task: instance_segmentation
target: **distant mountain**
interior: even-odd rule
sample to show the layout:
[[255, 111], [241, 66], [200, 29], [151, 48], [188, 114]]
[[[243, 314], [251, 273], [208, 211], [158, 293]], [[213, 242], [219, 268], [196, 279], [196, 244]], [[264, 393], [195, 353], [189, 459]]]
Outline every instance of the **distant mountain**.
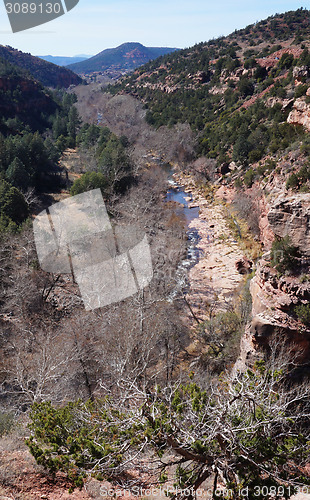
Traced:
[[68, 87], [72, 84], [77, 85], [83, 81], [73, 72], [66, 68], [61, 68], [61, 67], [34, 56], [29, 53], [25, 53], [9, 46], [4, 46], [0, 45], [0, 57], [4, 59], [10, 63], [26, 70], [37, 80], [47, 87]]
[[91, 57], [90, 55], [80, 56], [66, 57], [68, 56], [54, 56], [50, 55], [42, 56], [38, 55], [39, 58], [51, 63], [55, 64], [59, 66], [67, 66], [71, 64], [78, 63], [90, 58]]
[[116, 48], [106, 49], [94, 56], [82, 62], [68, 65], [68, 68], [77, 73], [81, 74], [85, 74], [93, 72], [112, 70], [116, 70], [122, 72], [127, 72], [133, 70], [142, 65], [163, 55], [179, 50], [175, 48], [159, 47], [146, 47], [139, 43], [133, 42], [129, 42], [121, 45]]

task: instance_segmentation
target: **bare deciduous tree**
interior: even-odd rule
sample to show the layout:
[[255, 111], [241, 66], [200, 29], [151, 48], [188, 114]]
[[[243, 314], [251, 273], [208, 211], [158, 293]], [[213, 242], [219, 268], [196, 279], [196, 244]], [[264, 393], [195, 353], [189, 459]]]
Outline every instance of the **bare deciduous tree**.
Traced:
[[[193, 381], [168, 384], [160, 388], [156, 383], [156, 377], [146, 380], [135, 375], [123, 377], [111, 389], [105, 388], [107, 400], [97, 401], [93, 405], [77, 403], [74, 408], [57, 411], [46, 405], [36, 407], [32, 413], [33, 435], [28, 444], [34, 455], [40, 457], [41, 462], [49, 468], [51, 457], [56, 460], [59, 468], [70, 473], [72, 467], [81, 474], [96, 472], [119, 482], [121, 475], [126, 484], [124, 473], [130, 469], [142, 467], [142, 451], [154, 450], [157, 457], [159, 470], [162, 480], [170, 479], [178, 486], [177, 498], [192, 497], [206, 479], [213, 478], [213, 498], [220, 494], [219, 489], [227, 488], [231, 493], [231, 498], [261, 498], [267, 497], [262, 488], [266, 484], [277, 499], [288, 496], [288, 491], [304, 485], [309, 475], [306, 466], [310, 458], [309, 442], [310, 398], [310, 383], [294, 385], [289, 380], [290, 369], [294, 363], [294, 358], [283, 357], [283, 351], [278, 344], [273, 347], [267, 362], [263, 360], [245, 372], [227, 373], [215, 383], [202, 387]], [[71, 421], [70, 432], [78, 436], [79, 463], [76, 462], [69, 446], [62, 443], [54, 453], [51, 448], [54, 438], [52, 424], [50, 429], [45, 426], [46, 415], [52, 415], [59, 423], [61, 415], [65, 415], [65, 422]], [[68, 430], [60, 425], [60, 432], [66, 437]], [[84, 428], [88, 429], [88, 440], [83, 439]], [[240, 491], [241, 485], [248, 486], [248, 491]], [[149, 454], [148, 464], [154, 463]]]

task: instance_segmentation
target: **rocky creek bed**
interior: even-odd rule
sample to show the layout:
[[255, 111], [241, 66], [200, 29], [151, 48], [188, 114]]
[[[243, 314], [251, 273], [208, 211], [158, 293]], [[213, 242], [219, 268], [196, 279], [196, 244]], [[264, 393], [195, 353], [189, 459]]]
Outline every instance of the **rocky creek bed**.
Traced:
[[243, 258], [243, 253], [230, 231], [225, 216], [224, 207], [218, 198], [211, 202], [204, 196], [191, 177], [183, 174], [176, 173], [172, 176], [176, 193], [172, 196], [168, 193], [167, 197], [184, 205], [182, 209], [188, 223], [189, 253], [187, 259], [181, 263], [182, 268], [187, 267], [188, 271], [187, 275], [188, 287], [186, 287], [186, 299], [195, 315], [200, 321], [208, 318], [208, 308], [211, 303], [218, 310], [226, 309], [234, 296], [234, 294], [244, 279], [243, 275], [239, 273], [235, 263]]

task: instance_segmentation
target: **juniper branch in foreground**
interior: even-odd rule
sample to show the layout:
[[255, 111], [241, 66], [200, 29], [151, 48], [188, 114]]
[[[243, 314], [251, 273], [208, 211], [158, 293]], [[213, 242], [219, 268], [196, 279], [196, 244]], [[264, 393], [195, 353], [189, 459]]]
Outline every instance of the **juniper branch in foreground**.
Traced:
[[214, 476], [214, 493], [219, 481], [232, 491], [236, 499], [240, 498], [239, 488], [248, 485], [250, 498], [255, 486], [281, 487], [281, 497], [289, 498], [289, 487], [299, 487], [310, 483], [310, 476], [305, 467], [310, 459], [310, 388], [306, 385], [289, 388], [285, 382], [287, 371], [287, 363], [273, 357], [269, 363], [257, 362], [253, 369], [243, 373], [228, 374], [221, 377], [217, 384], [204, 389], [192, 380], [185, 384], [179, 383], [163, 388], [156, 386], [151, 391], [123, 381], [119, 384], [117, 397], [111, 395], [103, 400], [85, 403], [78, 401], [56, 410], [49, 402], [33, 405], [31, 416], [32, 435], [27, 443], [36, 460], [51, 471], [63, 470], [77, 487], [82, 485], [85, 475], [92, 475], [100, 479], [116, 480], [120, 474], [141, 464], [142, 454], [146, 449], [157, 456], [161, 479], [168, 477], [163, 471], [176, 464], [174, 481], [180, 489], [189, 488], [196, 491], [205, 479]]

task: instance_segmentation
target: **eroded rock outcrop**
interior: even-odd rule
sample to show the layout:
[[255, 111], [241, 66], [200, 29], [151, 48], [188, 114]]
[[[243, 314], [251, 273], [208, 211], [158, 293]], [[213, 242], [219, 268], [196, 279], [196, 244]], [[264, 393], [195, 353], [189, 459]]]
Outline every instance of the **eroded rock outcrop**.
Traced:
[[310, 104], [307, 104], [305, 99], [306, 98], [303, 97], [296, 99], [293, 105], [293, 108], [289, 115], [287, 119], [287, 122], [291, 124], [301, 125], [305, 127], [307, 129], [306, 130], [310, 131]]
[[301, 253], [305, 256], [310, 257], [310, 193], [304, 193], [288, 197], [281, 197], [277, 199], [268, 214], [268, 220], [273, 233], [277, 236], [282, 238], [288, 235], [293, 245], [298, 247]]
[[302, 79], [308, 76], [308, 73], [309, 71], [307, 66], [303, 65], [304, 66], [297, 67], [297, 66], [293, 68], [293, 76], [296, 81], [302, 81]]
[[295, 305], [300, 304], [307, 304], [310, 298], [310, 281], [301, 283], [298, 277], [286, 276], [278, 277], [276, 271], [270, 267], [269, 253], [258, 264], [255, 277], [251, 280], [250, 289], [252, 300], [252, 320], [241, 340], [241, 356], [236, 366], [241, 367], [254, 362], [262, 348], [270, 345], [271, 339], [275, 339], [282, 345], [288, 345], [297, 352], [301, 352], [303, 361], [309, 360], [310, 350], [310, 328], [302, 324], [295, 313]]
[[[307, 279], [301, 280], [297, 272], [296, 274], [279, 276], [276, 270], [271, 267], [270, 256], [270, 251], [257, 263], [256, 276], [251, 280], [250, 289], [252, 300], [252, 320], [241, 341], [241, 355], [237, 366], [241, 367], [251, 363], [256, 359], [261, 349], [269, 345], [272, 338], [276, 338], [282, 345], [288, 345], [294, 350], [301, 353], [302, 361], [308, 361], [310, 357], [310, 328], [302, 323], [296, 312], [296, 306], [309, 304], [310, 298], [310, 283]], [[310, 193], [304, 193], [288, 197], [282, 196], [275, 201], [267, 215], [269, 226], [275, 236], [282, 238], [288, 236], [294, 246], [298, 247], [301, 255], [300, 264], [304, 267], [303, 271], [309, 272], [310, 246]]]

